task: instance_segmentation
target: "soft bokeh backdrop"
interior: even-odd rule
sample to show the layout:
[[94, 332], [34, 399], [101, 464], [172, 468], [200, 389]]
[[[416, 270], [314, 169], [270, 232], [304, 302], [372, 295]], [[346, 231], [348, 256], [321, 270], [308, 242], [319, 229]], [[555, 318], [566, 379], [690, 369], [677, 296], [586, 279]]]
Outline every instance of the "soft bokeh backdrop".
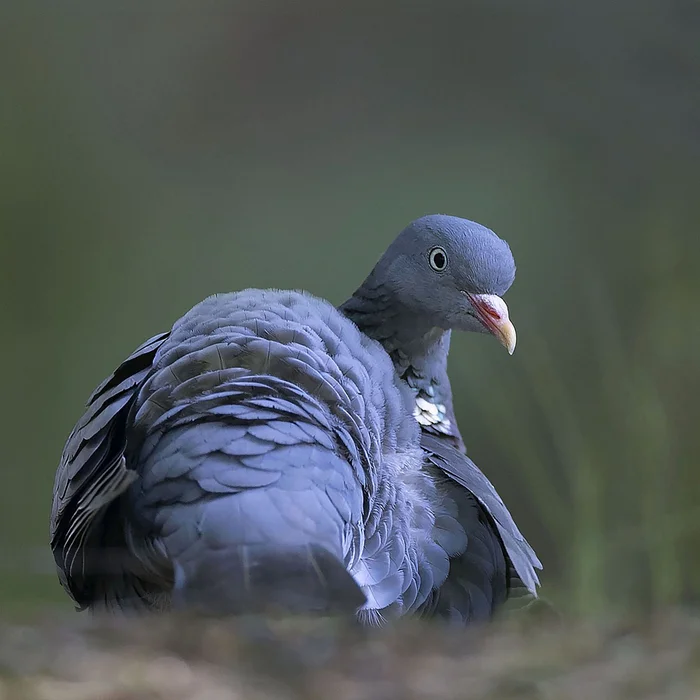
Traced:
[[698, 254], [700, 250], [700, 4], [695, 0], [638, 1], [470, 0], [409, 3], [257, 0], [189, 3], [27, 2], [3, 3], [0, 13], [0, 283], [2, 394], [0, 425], [3, 470], [0, 494], [0, 611], [10, 613], [46, 603], [71, 609], [55, 577], [47, 544], [52, 478], [65, 439], [93, 388], [144, 339], [165, 328], [206, 294], [252, 286], [302, 287], [339, 303], [357, 286], [392, 237], [411, 219], [432, 211], [462, 215], [490, 226], [511, 243], [520, 272], [507, 300], [520, 336], [512, 359], [488, 337], [456, 337], [450, 359], [459, 412], [471, 455], [492, 479], [545, 564], [544, 592], [574, 612], [647, 609], [696, 600], [700, 591], [698, 496], [700, 346]]

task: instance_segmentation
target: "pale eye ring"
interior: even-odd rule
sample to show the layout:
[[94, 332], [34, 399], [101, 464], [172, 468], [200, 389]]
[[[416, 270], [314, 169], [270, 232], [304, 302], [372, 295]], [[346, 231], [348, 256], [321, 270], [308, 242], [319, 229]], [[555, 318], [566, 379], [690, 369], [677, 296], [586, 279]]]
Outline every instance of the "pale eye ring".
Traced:
[[432, 269], [439, 272], [444, 271], [447, 266], [447, 255], [444, 248], [435, 245], [429, 252], [429, 263]]

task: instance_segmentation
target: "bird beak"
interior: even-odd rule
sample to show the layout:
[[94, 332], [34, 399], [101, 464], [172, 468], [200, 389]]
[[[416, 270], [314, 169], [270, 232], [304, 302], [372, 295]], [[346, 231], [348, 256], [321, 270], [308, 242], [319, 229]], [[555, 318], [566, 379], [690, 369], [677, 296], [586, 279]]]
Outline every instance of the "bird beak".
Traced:
[[468, 297], [479, 318], [487, 329], [495, 336], [512, 356], [516, 345], [516, 330], [509, 318], [508, 307], [502, 298], [496, 295], [484, 294], [475, 294], [467, 293]]

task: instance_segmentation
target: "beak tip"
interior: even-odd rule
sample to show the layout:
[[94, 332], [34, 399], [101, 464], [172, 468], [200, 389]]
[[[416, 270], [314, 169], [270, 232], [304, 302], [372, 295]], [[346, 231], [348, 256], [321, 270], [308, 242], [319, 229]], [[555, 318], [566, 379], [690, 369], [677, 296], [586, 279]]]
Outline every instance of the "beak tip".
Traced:
[[512, 356], [516, 347], [516, 340], [517, 338], [515, 329], [512, 323], [508, 322], [502, 326], [498, 335], [501, 342], [506, 349], [508, 354]]

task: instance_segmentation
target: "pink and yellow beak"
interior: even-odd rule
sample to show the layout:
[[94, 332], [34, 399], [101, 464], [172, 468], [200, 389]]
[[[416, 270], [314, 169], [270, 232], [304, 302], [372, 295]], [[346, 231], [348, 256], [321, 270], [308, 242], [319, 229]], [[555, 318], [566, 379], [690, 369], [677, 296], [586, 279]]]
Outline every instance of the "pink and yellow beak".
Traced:
[[501, 343], [512, 356], [516, 345], [516, 330], [509, 318], [508, 307], [502, 298], [496, 295], [486, 294], [467, 294], [477, 315], [484, 325]]

